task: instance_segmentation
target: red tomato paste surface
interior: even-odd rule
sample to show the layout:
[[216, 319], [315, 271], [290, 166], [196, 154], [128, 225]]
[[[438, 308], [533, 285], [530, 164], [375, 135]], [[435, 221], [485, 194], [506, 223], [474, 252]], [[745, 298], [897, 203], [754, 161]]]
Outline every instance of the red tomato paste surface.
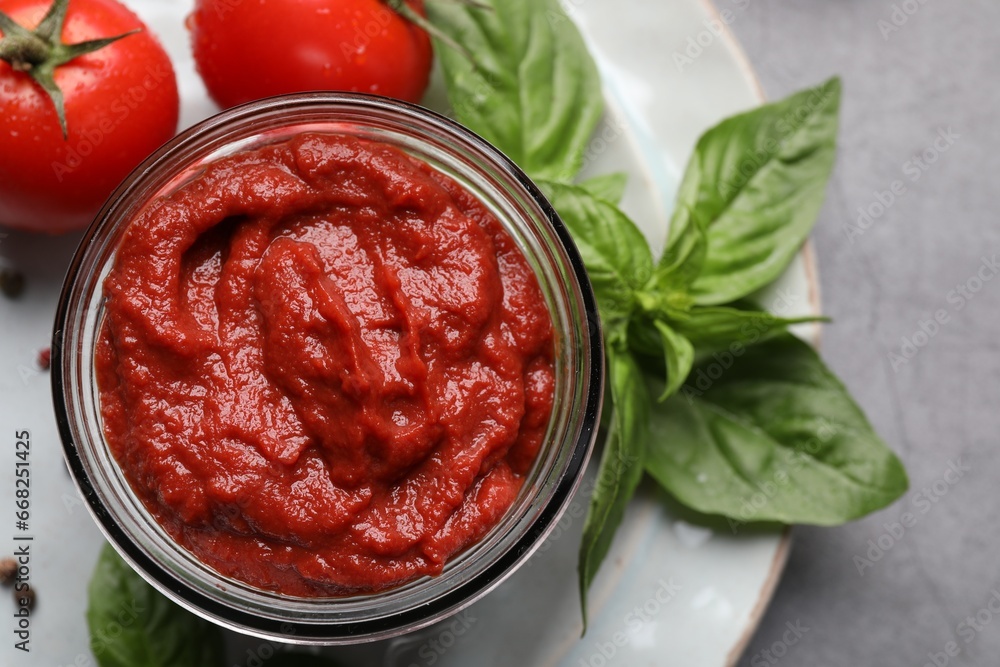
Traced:
[[218, 160], [174, 193], [153, 201], [132, 221], [105, 285], [106, 315], [97, 346], [97, 371], [105, 433], [111, 450], [140, 499], [173, 538], [217, 571], [257, 587], [297, 596], [331, 596], [378, 591], [441, 570], [449, 558], [486, 534], [510, 507], [533, 463], [549, 423], [554, 389], [552, 322], [535, 277], [509, 235], [476, 198], [443, 174], [387, 145], [332, 134], [307, 134]]

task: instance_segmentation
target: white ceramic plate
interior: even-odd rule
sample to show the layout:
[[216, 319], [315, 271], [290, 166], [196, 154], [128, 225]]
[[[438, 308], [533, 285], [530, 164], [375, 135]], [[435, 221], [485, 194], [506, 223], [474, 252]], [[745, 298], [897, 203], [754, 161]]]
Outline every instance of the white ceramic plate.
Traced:
[[[583, 640], [576, 586], [576, 556], [587, 500], [585, 491], [576, 498], [557, 529], [530, 562], [493, 593], [451, 621], [396, 640], [328, 652], [346, 665], [481, 667], [522, 666], [691, 665], [718, 667], [735, 663], [773, 591], [787, 555], [788, 537], [781, 529], [732, 532], [725, 523], [696, 518], [669, 503], [653, 488], [643, 488], [627, 515], [611, 553], [592, 590], [590, 627]], [[589, 155], [588, 175], [624, 170], [632, 175], [624, 204], [656, 249], [662, 245], [680, 173], [699, 133], [725, 116], [760, 103], [751, 72], [727, 32], [718, 33], [714, 9], [698, 0], [569, 0], [568, 13], [583, 27], [605, 74], [609, 112]], [[20, 268], [28, 278], [28, 290], [19, 302], [0, 299], [0, 453], [0, 553], [14, 551], [14, 433], [28, 429], [32, 443], [31, 580], [40, 598], [31, 622], [30, 654], [13, 648], [13, 601], [0, 600], [1, 665], [85, 666], [90, 655], [85, 619], [87, 581], [103, 540], [65, 471], [51, 405], [48, 377], [34, 363], [39, 349], [47, 346], [61, 279], [77, 237], [50, 239], [10, 232], [0, 239], [0, 263]], [[160, 36], [173, 58], [180, 79], [184, 127], [215, 113], [192, 66], [183, 20], [192, 0], [126, 0]], [[770, 301], [781, 314], [814, 313], [819, 307], [811, 254], [806, 250], [788, 271]], [[260, 640], [231, 636], [231, 665], [263, 665], [276, 648]], [[680, 68], [675, 61], [675, 51], [693, 59]], [[428, 104], [444, 98], [436, 82]]]

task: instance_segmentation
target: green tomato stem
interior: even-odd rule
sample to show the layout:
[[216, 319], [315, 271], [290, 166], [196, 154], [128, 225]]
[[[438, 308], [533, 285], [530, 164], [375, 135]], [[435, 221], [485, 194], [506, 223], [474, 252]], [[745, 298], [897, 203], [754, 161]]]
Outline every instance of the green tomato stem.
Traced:
[[0, 59], [8, 62], [15, 70], [26, 72], [45, 61], [51, 55], [51, 48], [42, 40], [31, 34], [26, 36], [16, 35], [0, 40]]

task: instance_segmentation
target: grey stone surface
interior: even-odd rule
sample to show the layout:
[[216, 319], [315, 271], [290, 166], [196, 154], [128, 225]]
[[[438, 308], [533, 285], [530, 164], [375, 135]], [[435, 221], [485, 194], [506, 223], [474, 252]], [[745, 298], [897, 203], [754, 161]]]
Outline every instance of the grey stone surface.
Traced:
[[[1000, 8], [993, 2], [938, 0], [751, 0], [731, 26], [753, 64], [769, 97], [776, 98], [839, 72], [845, 85], [840, 154], [828, 200], [814, 235], [819, 260], [825, 310], [836, 322], [825, 329], [822, 352], [868, 413], [875, 426], [904, 459], [911, 475], [911, 490], [899, 503], [865, 520], [835, 529], [797, 528], [789, 564], [773, 603], [739, 665], [997, 665], [1000, 657], [1000, 498], [1000, 353], [1000, 277], [990, 265], [1000, 254], [997, 177], [1000, 172], [1000, 89], [996, 78], [1000, 52]], [[848, 234], [845, 225], [857, 224], [858, 208], [871, 206], [898, 180], [906, 190], [859, 234]], [[889, 357], [902, 351], [904, 337], [922, 345], [902, 363]], [[944, 152], [934, 149], [936, 138], [949, 129], [958, 136]], [[920, 326], [938, 312], [946, 321], [925, 338]], [[808, 628], [793, 645], [786, 623]], [[935, 161], [922, 170], [913, 160], [925, 154]], [[721, 10], [748, 0], [715, 0]], [[909, 529], [895, 526], [907, 511], [912, 515]], [[960, 476], [947, 472], [952, 465], [969, 468]], [[956, 290], [966, 285], [969, 299]]]

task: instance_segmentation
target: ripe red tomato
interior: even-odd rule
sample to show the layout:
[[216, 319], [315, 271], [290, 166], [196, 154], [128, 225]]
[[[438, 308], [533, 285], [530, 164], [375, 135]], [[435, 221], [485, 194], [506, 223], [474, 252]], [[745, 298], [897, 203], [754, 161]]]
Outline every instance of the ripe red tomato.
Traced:
[[[64, 44], [115, 36], [137, 29], [143, 30], [58, 67], [53, 78], [64, 94], [68, 137], [64, 138], [54, 103], [28, 73], [15, 70], [9, 63], [0, 61], [0, 225], [34, 231], [59, 233], [87, 226], [111, 192], [131, 170], [176, 132], [179, 112], [179, 100], [175, 75], [167, 54], [137, 16], [114, 0], [71, 0], [61, 34]], [[33, 29], [47, 12], [52, 0], [0, 0], [0, 9], [24, 28]]]
[[[261, 1], [235, 0], [197, 0], [195, 10], [187, 22], [192, 33], [195, 62], [212, 97], [222, 108], [280, 94], [318, 90], [332, 90], [373, 93], [418, 103], [428, 84], [432, 60], [432, 46], [427, 33], [392, 10], [384, 0], [277, 0]], [[423, 14], [423, 0], [407, 0], [409, 7]]]

